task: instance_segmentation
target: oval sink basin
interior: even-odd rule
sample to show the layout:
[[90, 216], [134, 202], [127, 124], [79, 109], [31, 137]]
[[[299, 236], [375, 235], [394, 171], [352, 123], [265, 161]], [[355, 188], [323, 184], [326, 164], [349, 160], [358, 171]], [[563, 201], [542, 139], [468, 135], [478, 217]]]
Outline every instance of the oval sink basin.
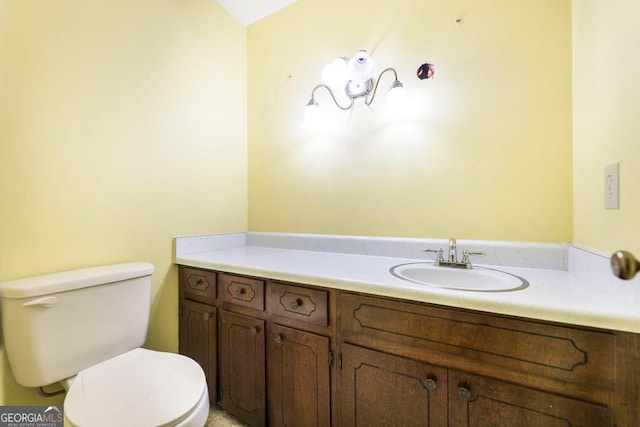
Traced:
[[450, 289], [481, 292], [499, 292], [520, 290], [528, 287], [528, 282], [521, 277], [505, 272], [483, 267], [475, 267], [469, 269], [434, 266], [429, 261], [396, 265], [390, 269], [390, 273], [398, 278], [419, 284]]

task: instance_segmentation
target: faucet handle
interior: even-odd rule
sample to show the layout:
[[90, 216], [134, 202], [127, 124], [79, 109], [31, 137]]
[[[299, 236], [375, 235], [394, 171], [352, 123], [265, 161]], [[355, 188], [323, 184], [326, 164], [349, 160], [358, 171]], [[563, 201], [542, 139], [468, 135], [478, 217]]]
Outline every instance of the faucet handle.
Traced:
[[463, 257], [464, 255], [471, 256], [486, 256], [486, 251], [471, 251], [466, 249], [464, 250], [463, 251]]
[[470, 256], [486, 256], [486, 251], [470, 251], [466, 249], [464, 250], [463, 251], [463, 255], [462, 264], [464, 264], [467, 268], [471, 268]]
[[434, 261], [434, 266], [438, 266], [440, 262], [444, 262], [443, 251], [441, 248], [436, 250], [435, 249], [431, 249], [425, 248], [427, 249], [423, 249], [423, 252], [430, 253], [436, 253], [436, 258]]

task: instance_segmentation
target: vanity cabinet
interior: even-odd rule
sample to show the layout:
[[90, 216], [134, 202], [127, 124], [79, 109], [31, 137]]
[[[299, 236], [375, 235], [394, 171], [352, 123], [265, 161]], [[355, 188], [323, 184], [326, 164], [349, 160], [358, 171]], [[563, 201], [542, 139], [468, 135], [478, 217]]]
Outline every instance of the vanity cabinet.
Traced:
[[[335, 333], [334, 311], [331, 307], [334, 291], [263, 280], [239, 275], [180, 266], [180, 352], [191, 357], [201, 365], [207, 374], [211, 403], [218, 403], [224, 410], [251, 426], [271, 425], [328, 426], [332, 425], [331, 394], [331, 379], [335, 352], [331, 350]], [[210, 284], [214, 284], [215, 290], [211, 291]]]
[[[209, 384], [224, 409], [251, 425], [348, 426], [401, 425], [414, 426], [534, 426], [632, 427], [640, 425], [640, 335], [532, 320], [358, 293], [212, 271], [180, 267], [181, 310], [180, 323], [180, 350], [196, 359], [206, 371]], [[213, 291], [206, 284], [216, 284]]]
[[[404, 416], [414, 420], [410, 425], [489, 426], [638, 426], [639, 383], [638, 352], [624, 364], [619, 364], [625, 350], [619, 347], [625, 339], [633, 339], [637, 350], [638, 336], [527, 320], [344, 292], [339, 295], [338, 309], [342, 352], [340, 425], [365, 425], [372, 410], [374, 419], [393, 413], [392, 417]], [[403, 406], [402, 402], [388, 402], [402, 392], [414, 403]], [[443, 424], [443, 412], [449, 415]]]

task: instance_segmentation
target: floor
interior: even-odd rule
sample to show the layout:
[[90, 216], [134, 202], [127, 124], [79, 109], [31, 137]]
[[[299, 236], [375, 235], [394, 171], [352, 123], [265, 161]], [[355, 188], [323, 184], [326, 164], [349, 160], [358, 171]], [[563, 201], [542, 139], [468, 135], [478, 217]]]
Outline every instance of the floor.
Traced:
[[209, 414], [207, 422], [206, 427], [246, 427], [246, 424], [241, 422], [219, 409], [211, 408]]

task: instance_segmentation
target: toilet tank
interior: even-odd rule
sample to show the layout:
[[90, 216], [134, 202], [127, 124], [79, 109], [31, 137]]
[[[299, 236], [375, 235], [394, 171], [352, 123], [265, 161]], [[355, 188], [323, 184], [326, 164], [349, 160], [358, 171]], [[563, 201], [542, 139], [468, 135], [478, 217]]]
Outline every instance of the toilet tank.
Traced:
[[139, 262], [96, 267], [58, 273], [0, 283], [0, 295], [2, 299], [2, 324], [5, 351], [17, 382], [26, 387], [38, 387], [57, 382], [75, 375], [84, 369], [143, 345], [146, 338], [150, 307], [152, 263]]

